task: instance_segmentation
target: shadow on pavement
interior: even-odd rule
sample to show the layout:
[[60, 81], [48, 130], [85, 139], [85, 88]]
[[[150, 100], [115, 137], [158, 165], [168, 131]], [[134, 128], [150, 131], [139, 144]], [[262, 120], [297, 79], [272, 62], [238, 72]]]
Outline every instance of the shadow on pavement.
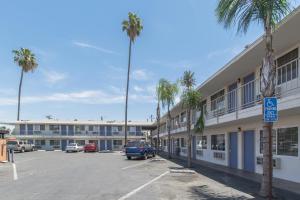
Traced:
[[[229, 174], [219, 171], [197, 164], [193, 163], [193, 167], [189, 168], [200, 174], [220, 183], [239, 191], [246, 193], [252, 196], [256, 199], [265, 199], [258, 195], [260, 188], [260, 184], [256, 182], [249, 180], [244, 179], [240, 177]], [[197, 197], [207, 199], [215, 199], [217, 200], [222, 199], [226, 200], [233, 199], [250, 199], [245, 197], [228, 197], [224, 196], [220, 193], [219, 195], [211, 192], [207, 190], [207, 186], [200, 186], [196, 187], [191, 187], [190, 189], [191, 195]], [[275, 191], [276, 199], [281, 200], [291, 200], [300, 199], [298, 195], [287, 191], [278, 189], [276, 187]], [[167, 159], [167, 156], [161, 153], [160, 156], [176, 164], [186, 167], [186, 161], [181, 159], [172, 157], [172, 159]]]

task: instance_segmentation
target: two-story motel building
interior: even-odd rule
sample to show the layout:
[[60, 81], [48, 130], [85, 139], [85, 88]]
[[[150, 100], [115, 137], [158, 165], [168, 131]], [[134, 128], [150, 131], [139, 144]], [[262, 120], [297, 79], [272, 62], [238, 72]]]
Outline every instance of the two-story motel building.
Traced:
[[[261, 133], [262, 129], [262, 101], [260, 93], [260, 71], [265, 48], [264, 47], [264, 38], [260, 37], [255, 42], [248, 46], [238, 55], [198, 87], [203, 97], [203, 103], [205, 115], [205, 129], [202, 135], [193, 133], [192, 148], [192, 158], [260, 174], [262, 173], [262, 137]], [[300, 72], [299, 67], [300, 45], [300, 9], [298, 8], [283, 20], [279, 25], [274, 34], [273, 44], [276, 57], [276, 94], [278, 98], [279, 120], [274, 125], [273, 143], [274, 163], [274, 177], [288, 180], [300, 183], [300, 155], [299, 151], [300, 147], [300, 139], [299, 135], [300, 125]], [[171, 125], [171, 149], [172, 153], [179, 152], [180, 156], [187, 156], [186, 114], [179, 102], [171, 111], [172, 118]], [[161, 135], [163, 148], [167, 151], [167, 132], [166, 128], [167, 118], [166, 114], [162, 119]], [[200, 112], [192, 112], [192, 117], [193, 124], [195, 121], [195, 116], [199, 116]]]
[[[12, 136], [20, 140], [25, 140], [29, 143], [35, 144], [38, 149], [45, 150], [65, 150], [67, 144], [75, 142], [81, 145], [84, 145], [88, 143], [95, 143], [100, 151], [107, 150], [121, 150], [124, 144], [124, 122], [112, 121], [95, 121], [91, 120], [87, 121], [76, 121], [48, 120], [33, 121], [27, 120], [25, 121], [21, 121], [6, 123], [15, 127], [12, 133]], [[152, 123], [148, 122], [128, 121], [128, 140], [139, 140], [146, 139], [146, 135], [149, 129], [153, 126]]]

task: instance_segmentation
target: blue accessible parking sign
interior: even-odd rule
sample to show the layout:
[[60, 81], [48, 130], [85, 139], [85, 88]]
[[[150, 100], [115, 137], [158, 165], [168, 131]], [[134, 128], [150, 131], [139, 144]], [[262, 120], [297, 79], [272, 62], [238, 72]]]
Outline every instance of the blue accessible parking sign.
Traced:
[[264, 98], [264, 121], [267, 122], [274, 122], [278, 121], [278, 117], [277, 102], [277, 98], [275, 97], [266, 97], [268, 98]]

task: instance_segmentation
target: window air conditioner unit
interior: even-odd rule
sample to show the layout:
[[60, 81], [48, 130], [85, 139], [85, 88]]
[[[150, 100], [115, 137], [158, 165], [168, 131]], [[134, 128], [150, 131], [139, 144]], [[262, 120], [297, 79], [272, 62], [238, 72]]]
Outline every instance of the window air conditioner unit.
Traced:
[[282, 92], [281, 86], [277, 86], [276, 88], [275, 86], [275, 95], [278, 97], [280, 97]]
[[[280, 158], [273, 158], [273, 168], [276, 169], [280, 169], [281, 167], [281, 162]], [[258, 165], [262, 165], [263, 163], [263, 157], [259, 156], [261, 157], [258, 157], [256, 158], [256, 162]]]

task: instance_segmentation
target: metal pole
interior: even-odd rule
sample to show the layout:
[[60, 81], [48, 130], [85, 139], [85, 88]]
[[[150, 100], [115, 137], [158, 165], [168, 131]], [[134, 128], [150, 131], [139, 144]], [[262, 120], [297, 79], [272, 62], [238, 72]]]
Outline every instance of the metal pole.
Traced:
[[273, 154], [272, 149], [272, 130], [271, 128], [272, 124], [270, 121], [268, 128], [269, 129], [268, 132], [269, 132], [268, 136], [269, 152], [270, 153], [269, 158], [269, 165], [270, 163], [269, 170], [269, 198], [267, 199], [272, 200], [273, 195], [272, 194], [272, 175], [273, 177], [272, 172], [273, 165], [272, 152]]

